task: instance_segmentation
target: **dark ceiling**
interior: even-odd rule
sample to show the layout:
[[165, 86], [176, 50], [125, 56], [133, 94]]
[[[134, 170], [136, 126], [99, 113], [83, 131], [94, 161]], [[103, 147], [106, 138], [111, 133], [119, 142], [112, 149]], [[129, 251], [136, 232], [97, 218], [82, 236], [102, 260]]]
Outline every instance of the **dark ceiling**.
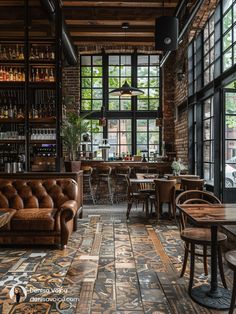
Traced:
[[[124, 45], [124, 40], [127, 45], [136, 47], [141, 46], [154, 47], [155, 20], [158, 16], [167, 15], [174, 16], [179, 0], [174, 0], [164, 1], [164, 8], [162, 0], [129, 0], [117, 1], [113, 0], [101, 1], [83, 0], [85, 1], [67, 0], [62, 1], [63, 14], [68, 31], [75, 45], [82, 47], [93, 44], [116, 46]], [[24, 36], [24, 19], [25, 13], [23, 0], [17, 1], [6, 1], [0, 0], [0, 37], [4, 37], [8, 38], [15, 37]], [[30, 8], [29, 13], [31, 26], [30, 31], [32, 36], [50, 36], [52, 29], [49, 22], [47, 14], [42, 8], [40, 0], [29, 0]], [[186, 17], [188, 15], [195, 0], [187, 0], [182, 12], [182, 15]], [[122, 23], [129, 23], [129, 27], [127, 31], [122, 30]]]

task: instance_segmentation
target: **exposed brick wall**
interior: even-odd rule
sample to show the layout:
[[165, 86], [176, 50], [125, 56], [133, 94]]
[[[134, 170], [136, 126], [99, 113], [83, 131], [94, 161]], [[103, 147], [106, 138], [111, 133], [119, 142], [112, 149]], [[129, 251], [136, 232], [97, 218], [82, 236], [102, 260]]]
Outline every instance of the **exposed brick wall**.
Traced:
[[[203, 28], [209, 16], [214, 10], [218, 1], [214, 0], [209, 1], [205, 0], [193, 22], [186, 34], [177, 51], [172, 53], [165, 65], [163, 70], [164, 74], [163, 90], [163, 112], [164, 122], [163, 139], [168, 144], [172, 144], [177, 155], [177, 158], [181, 158], [185, 165], [188, 166], [188, 125], [187, 102], [188, 95], [187, 58], [187, 50], [188, 44], [195, 34]], [[186, 75], [179, 81], [177, 73], [181, 71]], [[172, 118], [176, 116], [176, 119]]]
[[75, 66], [67, 66], [63, 68], [63, 77], [62, 84], [63, 94], [64, 98], [66, 95], [66, 100], [67, 110], [79, 110], [80, 106], [80, 69], [79, 65]]

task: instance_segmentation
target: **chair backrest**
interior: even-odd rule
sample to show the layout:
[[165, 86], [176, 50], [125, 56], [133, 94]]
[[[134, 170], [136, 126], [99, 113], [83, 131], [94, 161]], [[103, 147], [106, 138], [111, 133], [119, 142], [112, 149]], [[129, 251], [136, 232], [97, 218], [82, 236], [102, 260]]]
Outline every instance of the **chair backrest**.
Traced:
[[205, 183], [204, 179], [194, 179], [186, 178], [182, 178], [181, 181], [181, 188], [185, 190], [185, 191], [190, 190], [203, 190], [204, 186], [204, 181]]
[[[204, 191], [196, 190], [187, 190], [178, 195], [176, 199], [176, 206], [183, 204], [221, 204], [221, 201], [212, 193]], [[182, 231], [186, 226], [187, 220], [187, 216], [183, 214], [183, 213], [180, 209], [180, 216], [179, 223], [180, 231]]]
[[148, 173], [148, 166], [135, 166], [134, 165], [133, 170], [135, 174], [140, 173]]
[[159, 201], [159, 202], [163, 203], [167, 202], [171, 202], [172, 200], [175, 196], [175, 190], [176, 180], [170, 180], [160, 179], [156, 179], [155, 181], [154, 179], [156, 193], [156, 197]]
[[83, 170], [83, 176], [91, 176], [92, 172], [93, 172], [93, 168], [90, 166], [82, 166], [81, 170]]
[[[151, 190], [155, 188], [155, 187], [154, 183], [148, 183], [142, 182], [144, 183], [139, 183], [139, 188], [142, 190]], [[141, 180], [147, 178], [147, 174], [143, 173], [137, 173], [136, 176], [136, 178]]]
[[123, 167], [116, 167], [115, 170], [115, 175], [126, 175], [130, 176], [131, 170], [132, 169], [128, 166], [124, 167], [126, 166], [121, 166]]
[[128, 175], [126, 175], [127, 187], [127, 194], [128, 198], [133, 196], [133, 193], [138, 191], [138, 189], [137, 184], [133, 184], [132, 186], [130, 179]]
[[107, 166], [100, 166], [96, 168], [96, 173], [97, 175], [106, 176], [110, 176], [112, 169], [111, 167]]

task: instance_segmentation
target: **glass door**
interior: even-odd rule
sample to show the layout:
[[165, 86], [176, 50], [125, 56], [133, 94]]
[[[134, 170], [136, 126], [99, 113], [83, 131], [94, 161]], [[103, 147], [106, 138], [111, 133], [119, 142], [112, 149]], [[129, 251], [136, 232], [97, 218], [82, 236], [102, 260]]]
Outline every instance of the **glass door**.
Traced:
[[222, 181], [223, 189], [223, 198], [224, 202], [236, 202], [236, 192], [235, 194], [236, 188], [236, 89], [224, 89], [224, 104], [223, 127], [223, 133], [224, 131], [222, 144], [223, 154], [223, 183]]

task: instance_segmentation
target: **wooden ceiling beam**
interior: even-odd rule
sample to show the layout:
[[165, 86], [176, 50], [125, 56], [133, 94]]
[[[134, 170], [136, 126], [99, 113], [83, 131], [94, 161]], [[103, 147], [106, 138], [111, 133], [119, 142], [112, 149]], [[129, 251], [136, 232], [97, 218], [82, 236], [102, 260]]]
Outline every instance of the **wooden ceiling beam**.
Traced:
[[89, 33], [92, 32], [105, 33], [109, 33], [113, 35], [115, 33], [122, 33], [124, 37], [125, 36], [137, 32], [153, 32], [155, 31], [154, 26], [130, 26], [127, 32], [125, 32], [123, 31], [121, 26], [76, 26], [72, 25], [74, 26], [70, 26], [69, 30], [72, 32], [85, 32]]
[[111, 38], [120, 37], [124, 40], [126, 36], [126, 38], [135, 37], [154, 37], [154, 32], [139, 32], [127, 33], [125, 36], [123, 32], [118, 32], [114, 33], [108, 32], [110, 33], [99, 32], [93, 31], [95, 32], [87, 32], [75, 31], [71, 31], [70, 34], [73, 37], [78, 37], [76, 36], [84, 37], [88, 37], [86, 36], [93, 37], [98, 37], [96, 36], [103, 37], [113, 37]]
[[[93, 7], [108, 8], [112, 7], [121, 8], [133, 7], [138, 8], [136, 7], [143, 8], [163, 8], [163, 4], [161, 0], [161, 2], [153, 2], [147, 1], [149, 2], [142, 1], [144, 2], [140, 2], [134, 1], [136, 2], [127, 1], [129, 2], [123, 1], [64, 1], [63, 3], [63, 7], [79, 7], [77, 8], [84, 7]], [[176, 8], [177, 4], [176, 2], [165, 2], [164, 7], [165, 8]]]
[[[121, 42], [118, 42], [113, 40], [107, 41], [94, 42], [94, 40], [83, 41], [83, 39], [79, 39], [74, 41], [74, 44], [79, 47], [83, 46], [87, 47], [87, 46], [91, 45], [95, 46], [96, 44], [99, 45], [104, 45], [104, 47], [109, 45], [110, 46], [116, 47], [120, 45], [121, 46], [125, 45]], [[139, 41], [138, 42], [136, 38], [136, 41], [130, 42], [127, 43], [128, 46], [133, 46], [134, 48], [140, 46], [152, 46], [154, 50], [154, 48], [155, 44], [152, 42], [148, 42], [142, 41], [144, 42]]]
[[[123, 23], [125, 23], [128, 21], [126, 20], [98, 20], [100, 19], [95, 20], [89, 19], [91, 20], [79, 20], [75, 19], [73, 20], [67, 19], [66, 22], [67, 25], [71, 27], [72, 26], [119, 26], [121, 27]], [[129, 23], [130, 27], [135, 26], [153, 26], [155, 25], [155, 21], [154, 19], [148, 20], [131, 20], [130, 18]]]
[[126, 39], [126, 42], [123, 37], [105, 36], [106, 37], [101, 36], [97, 37], [89, 36], [74, 36], [73, 39], [74, 42], [81, 41], [85, 42], [88, 41], [93, 41], [94, 43], [103, 42], [110, 42], [110, 41], [122, 43], [123, 45], [128, 46], [130, 42], [138, 42], [136, 41], [145, 42], [152, 42], [154, 45], [154, 38], [150, 36], [150, 37], [141, 36], [137, 37], [133, 37]]
[[[136, 8], [126, 8], [125, 10], [121, 8], [113, 8], [108, 9], [83, 7], [77, 10], [75, 8], [63, 7], [63, 13], [66, 20], [113, 20], [111, 21], [120, 20], [124, 20], [128, 23], [130, 19], [134, 20], [139, 21], [154, 19], [162, 14], [162, 10], [160, 9], [142, 8], [144, 9]], [[169, 8], [170, 9], [165, 9], [165, 15], [173, 15], [174, 10]]]

